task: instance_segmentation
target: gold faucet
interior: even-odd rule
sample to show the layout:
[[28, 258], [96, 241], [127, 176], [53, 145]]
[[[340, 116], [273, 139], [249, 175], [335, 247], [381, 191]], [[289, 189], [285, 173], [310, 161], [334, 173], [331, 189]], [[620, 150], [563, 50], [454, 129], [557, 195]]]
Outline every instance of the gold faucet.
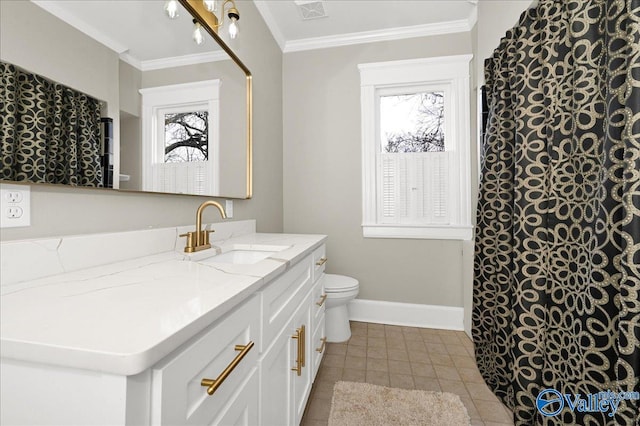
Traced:
[[184, 251], [187, 253], [191, 253], [211, 248], [211, 244], [209, 242], [209, 233], [214, 232], [214, 230], [202, 230], [202, 215], [205, 208], [209, 206], [215, 206], [219, 211], [223, 219], [227, 218], [225, 211], [221, 204], [215, 201], [210, 200], [202, 203], [198, 208], [196, 214], [196, 227], [195, 231], [179, 235], [182, 237], [187, 237], [187, 242]]

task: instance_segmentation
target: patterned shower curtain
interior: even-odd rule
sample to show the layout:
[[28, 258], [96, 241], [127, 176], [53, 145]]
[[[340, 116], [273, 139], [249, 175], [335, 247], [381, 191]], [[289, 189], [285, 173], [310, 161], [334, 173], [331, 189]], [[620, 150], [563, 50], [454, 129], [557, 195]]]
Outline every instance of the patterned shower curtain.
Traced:
[[539, 4], [523, 13], [517, 26], [509, 31], [485, 66], [489, 113], [487, 133], [483, 142], [481, 182], [475, 243], [473, 333], [477, 364], [487, 384], [514, 413], [515, 424], [640, 425], [640, 151], [640, 0], [540, 0]]
[[0, 143], [2, 164], [0, 170], [0, 179], [4, 180], [62, 184], [97, 187], [102, 186], [102, 179], [100, 131], [100, 102], [84, 94], [57, 83], [52, 82], [38, 75], [26, 72], [8, 63], [0, 62]]

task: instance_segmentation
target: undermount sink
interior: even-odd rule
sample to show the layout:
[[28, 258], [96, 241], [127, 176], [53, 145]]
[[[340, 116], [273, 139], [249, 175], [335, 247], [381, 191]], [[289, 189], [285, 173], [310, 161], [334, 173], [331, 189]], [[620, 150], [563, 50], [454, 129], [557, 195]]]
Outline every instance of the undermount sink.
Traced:
[[254, 264], [278, 252], [289, 248], [289, 246], [259, 245], [248, 245], [236, 244], [229, 250], [206, 259], [200, 262], [209, 263], [245, 264]]

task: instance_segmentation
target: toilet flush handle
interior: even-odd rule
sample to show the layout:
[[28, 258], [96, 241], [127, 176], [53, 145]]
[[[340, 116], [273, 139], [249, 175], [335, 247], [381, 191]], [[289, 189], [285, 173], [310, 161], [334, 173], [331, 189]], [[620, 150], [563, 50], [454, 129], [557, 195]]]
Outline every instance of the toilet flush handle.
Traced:
[[326, 258], [328, 257], [321, 257], [316, 263], [317, 266], [321, 266], [326, 263], [328, 259]]
[[318, 302], [316, 302], [317, 305], [321, 307], [324, 303], [327, 298], [327, 294], [323, 294]]

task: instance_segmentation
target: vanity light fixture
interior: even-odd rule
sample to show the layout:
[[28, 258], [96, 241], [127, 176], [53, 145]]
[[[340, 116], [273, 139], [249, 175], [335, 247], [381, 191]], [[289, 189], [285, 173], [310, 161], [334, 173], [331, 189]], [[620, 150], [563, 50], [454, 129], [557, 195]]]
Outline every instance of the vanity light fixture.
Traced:
[[235, 0], [224, 0], [220, 9], [220, 18], [216, 15], [217, 7], [217, 0], [203, 0], [203, 4], [207, 10], [215, 15], [219, 23], [214, 28], [215, 31], [224, 24], [225, 8], [228, 6], [226, 14], [230, 21], [228, 31], [231, 39], [235, 39], [238, 33], [238, 25], [237, 21], [241, 18], [236, 7]]
[[178, 1], [176, 0], [167, 0], [164, 5], [164, 10], [167, 16], [171, 19], [175, 19], [179, 16], [178, 13]]
[[194, 18], [193, 20], [194, 25], [193, 30], [192, 37], [194, 41], [197, 45], [200, 45], [204, 43], [205, 38], [204, 34], [204, 30], [199, 22], [197, 22]]
[[[238, 22], [240, 16], [234, 0], [226, 0], [222, 1], [222, 5], [218, 7], [218, 0], [202, 0], [202, 8], [213, 15], [212, 23], [208, 20], [206, 21], [210, 28], [217, 33], [219, 28], [224, 24], [225, 13], [230, 22], [228, 28], [228, 32], [231, 39], [235, 39], [239, 33]], [[164, 5], [164, 11], [170, 19], [174, 19], [178, 17], [178, 0], [167, 0]], [[194, 20], [193, 38], [197, 45], [204, 43], [204, 29], [198, 21]], [[191, 4], [199, 0], [186, 0]], [[220, 10], [220, 14], [216, 13]]]

